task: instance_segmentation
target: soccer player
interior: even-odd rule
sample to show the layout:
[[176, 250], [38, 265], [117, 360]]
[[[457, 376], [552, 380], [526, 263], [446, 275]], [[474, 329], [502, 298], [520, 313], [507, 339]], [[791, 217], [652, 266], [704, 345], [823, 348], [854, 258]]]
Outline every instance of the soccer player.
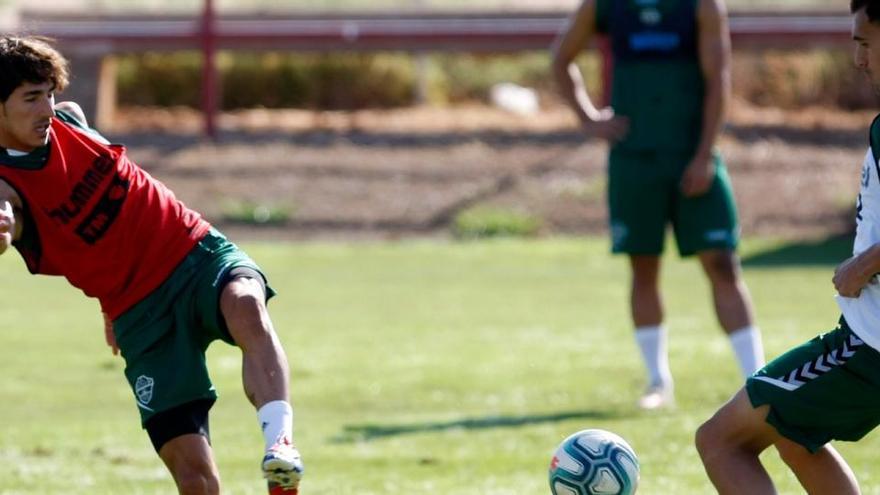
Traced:
[[[760, 331], [754, 324], [750, 296], [740, 274], [740, 262], [735, 252], [739, 234], [734, 200], [726, 169], [715, 147], [729, 97], [730, 77], [730, 43], [725, 8], [721, 0], [584, 0], [554, 44], [553, 70], [562, 93], [577, 115], [585, 134], [610, 141], [608, 192], [612, 252], [628, 254], [631, 271], [630, 307], [637, 342], [648, 372], [648, 386], [638, 405], [648, 410], [673, 404], [673, 379], [668, 365], [666, 331], [658, 279], [667, 224], [672, 223], [680, 256], [696, 255], [711, 285], [716, 315], [729, 338], [743, 375], [748, 376], [764, 364]], [[588, 94], [575, 59], [583, 48], [594, 42], [597, 33], [609, 36], [614, 66], [610, 108], [597, 108]]]
[[121, 353], [141, 420], [157, 452], [170, 471], [182, 495], [220, 494], [220, 480], [209, 439], [208, 413], [217, 396], [205, 366], [205, 349], [216, 339], [240, 347], [243, 357], [243, 382], [246, 395], [256, 408], [267, 446], [261, 467], [273, 493], [295, 494], [304, 467], [292, 440], [292, 409], [288, 401], [289, 365], [266, 310], [266, 301], [275, 294], [255, 263], [196, 213], [177, 200], [172, 192], [127, 158], [125, 147], [111, 144], [89, 127], [80, 108], [73, 102], [55, 103], [55, 93], [63, 90], [68, 82], [68, 64], [46, 40], [34, 37], [1, 36], [0, 45], [0, 254], [14, 245], [33, 274], [63, 275], [71, 284], [99, 301], [104, 314], [106, 339], [114, 354]]
[[[829, 442], [834, 439], [853, 441], [860, 439], [880, 423], [880, 288], [877, 276], [880, 268], [880, 120], [878, 116], [870, 126], [869, 146], [861, 171], [861, 183], [856, 212], [857, 228], [852, 257], [838, 265], [832, 278], [842, 315], [837, 328], [796, 347], [772, 361], [748, 380], [742, 389], [697, 431], [696, 444], [709, 478], [721, 494], [747, 493], [753, 495], [776, 493], [771, 479], [759, 460], [760, 453], [772, 444], [796, 476], [807, 493], [844, 495], [861, 493], [854, 473]], [[880, 0], [851, 0], [856, 66], [867, 73], [875, 89], [880, 93]]]

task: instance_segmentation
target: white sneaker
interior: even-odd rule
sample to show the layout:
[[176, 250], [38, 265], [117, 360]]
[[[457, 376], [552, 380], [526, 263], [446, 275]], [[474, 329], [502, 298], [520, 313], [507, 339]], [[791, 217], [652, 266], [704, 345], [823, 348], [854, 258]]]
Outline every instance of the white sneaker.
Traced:
[[271, 493], [285, 493], [296, 494], [298, 486], [304, 472], [304, 468], [300, 454], [289, 438], [282, 438], [267, 450], [262, 462], [262, 468], [264, 476], [269, 482]]
[[648, 387], [638, 402], [638, 407], [644, 410], [655, 410], [665, 408], [672, 408], [675, 404], [673, 388], [671, 386], [656, 385]]

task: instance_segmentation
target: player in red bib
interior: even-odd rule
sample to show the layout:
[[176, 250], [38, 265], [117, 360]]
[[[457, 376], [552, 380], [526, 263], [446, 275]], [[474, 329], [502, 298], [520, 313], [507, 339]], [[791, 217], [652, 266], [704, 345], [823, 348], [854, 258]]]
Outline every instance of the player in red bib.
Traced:
[[0, 36], [0, 255], [14, 245], [32, 274], [61, 275], [87, 295], [98, 299], [104, 314], [106, 339], [115, 354], [121, 352], [143, 424], [158, 454], [169, 469], [181, 494], [219, 494], [220, 481], [209, 440], [208, 413], [217, 396], [204, 364], [204, 352], [213, 339], [225, 341], [242, 349], [245, 393], [256, 408], [267, 446], [261, 467], [273, 493], [295, 493], [304, 468], [292, 440], [293, 419], [289, 399], [289, 365], [266, 309], [266, 302], [275, 294], [257, 265], [199, 215], [174, 197], [172, 192], [129, 159], [123, 146], [112, 145], [88, 126], [80, 108], [72, 102], [55, 104], [54, 94], [67, 86], [67, 62], [43, 38]]

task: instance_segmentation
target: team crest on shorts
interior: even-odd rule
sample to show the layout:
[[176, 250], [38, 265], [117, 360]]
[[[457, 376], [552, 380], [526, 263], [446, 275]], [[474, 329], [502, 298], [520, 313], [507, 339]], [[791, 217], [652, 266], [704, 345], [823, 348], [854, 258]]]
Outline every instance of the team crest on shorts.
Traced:
[[135, 391], [138, 401], [139, 402], [144, 405], [148, 404], [153, 399], [154, 379], [144, 375], [140, 375], [135, 382]]

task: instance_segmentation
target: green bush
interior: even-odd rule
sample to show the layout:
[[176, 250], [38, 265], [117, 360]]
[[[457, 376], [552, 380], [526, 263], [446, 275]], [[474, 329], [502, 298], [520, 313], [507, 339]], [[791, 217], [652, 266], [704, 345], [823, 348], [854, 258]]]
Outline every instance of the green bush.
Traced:
[[[222, 92], [221, 109], [234, 109], [260, 107], [283, 108], [355, 109], [371, 107], [390, 107], [410, 105], [413, 101], [415, 75], [410, 57], [384, 54], [356, 54], [306, 55], [270, 53], [224, 53], [217, 58]], [[176, 54], [147, 54], [122, 57], [119, 64], [118, 83], [119, 103], [124, 105], [171, 106], [198, 107], [201, 81], [201, 59], [198, 53], [189, 52]]]
[[[239, 53], [224, 52], [217, 58], [222, 90], [221, 107], [226, 110], [257, 107], [278, 108], [352, 109], [401, 107], [415, 104], [416, 88], [419, 83], [415, 59], [407, 54], [382, 53], [374, 54], [351, 54]], [[518, 55], [435, 55], [426, 57], [425, 86], [427, 102], [438, 104], [486, 100], [492, 84], [510, 82], [532, 87], [544, 92], [555, 92], [551, 75], [549, 52], [532, 52]], [[199, 107], [200, 102], [201, 60], [199, 52], [173, 54], [157, 53], [121, 57], [118, 66], [119, 104], [126, 105]], [[591, 89], [598, 89], [599, 74], [597, 57], [586, 56], [580, 59]]]
[[325, 109], [353, 109], [373, 107], [391, 107], [404, 106], [413, 103], [415, 78], [413, 65], [409, 57], [397, 55], [370, 55], [366, 54], [342, 55], [321, 55], [307, 65], [312, 78], [313, 90], [310, 106]]
[[492, 86], [502, 82], [511, 82], [540, 89], [552, 89], [552, 79], [550, 69], [550, 58], [548, 53], [540, 52], [515, 55], [472, 55], [468, 54], [448, 55], [439, 55], [431, 58], [432, 65], [436, 67], [436, 79], [434, 83], [440, 90], [444, 101], [453, 102], [485, 100]]
[[178, 53], [150, 53], [134, 56], [121, 57], [118, 66], [117, 82], [119, 103], [124, 105], [157, 106], [165, 107], [176, 106], [198, 107], [200, 101], [201, 85], [201, 55], [195, 52], [182, 52]]
[[541, 226], [541, 220], [532, 215], [515, 211], [486, 207], [475, 207], [460, 212], [453, 220], [453, 233], [456, 237], [465, 239], [499, 237], [529, 237], [537, 234]]
[[260, 106], [269, 108], [300, 107], [307, 105], [311, 90], [308, 73], [304, 66], [290, 63], [281, 55], [275, 53], [246, 57], [238, 57], [224, 56], [220, 68], [222, 76], [222, 91], [221, 108], [232, 109]]
[[[414, 104], [417, 85], [423, 83], [428, 103], [439, 104], [487, 100], [491, 86], [497, 83], [510, 82], [535, 88], [548, 100], [557, 97], [550, 66], [549, 50], [502, 55], [444, 54], [426, 56], [425, 80], [420, 82], [415, 57], [402, 53], [353, 53], [303, 54], [284, 52], [255, 53], [223, 52], [218, 59], [222, 90], [221, 108], [226, 110], [260, 107], [344, 110], [399, 107]], [[850, 50], [821, 50], [801, 51], [736, 51], [733, 60], [733, 93], [754, 104], [787, 107], [810, 105], [837, 105], [846, 108], [864, 108], [876, 106], [876, 100], [870, 87], [853, 67]], [[201, 56], [196, 52], [130, 55], [120, 58], [118, 80], [119, 104], [128, 105], [199, 107]], [[592, 50], [578, 59], [591, 94], [598, 98], [601, 90], [601, 68], [599, 58]]]
[[828, 50], [792, 51], [766, 50], [764, 51], [736, 52], [733, 61], [733, 92], [745, 100], [759, 105], [792, 108], [807, 105], [819, 105], [840, 106], [846, 108], [866, 108], [876, 106], [876, 99], [869, 85], [865, 83], [864, 76], [854, 68], [850, 50]]

